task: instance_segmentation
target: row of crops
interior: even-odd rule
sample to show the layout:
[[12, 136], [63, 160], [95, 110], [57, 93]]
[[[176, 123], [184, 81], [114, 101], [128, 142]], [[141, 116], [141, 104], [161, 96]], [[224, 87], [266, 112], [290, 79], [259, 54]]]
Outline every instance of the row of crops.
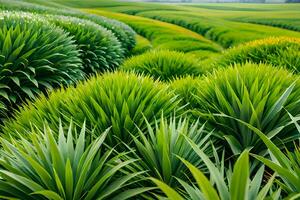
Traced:
[[[260, 29], [255, 32], [252, 26], [263, 27], [244, 23], [247, 30], [238, 34], [239, 26], [227, 26], [231, 21], [218, 19], [209, 22], [196, 17], [191, 21], [192, 12], [178, 11], [177, 16], [171, 15], [173, 7], [160, 6], [169, 11], [155, 12], [160, 7], [155, 4], [138, 4], [133, 8], [122, 2], [101, 2], [90, 0], [85, 2], [66, 0], [64, 4], [79, 7], [90, 7], [83, 13], [66, 7], [62, 10], [57, 1], [29, 0], [42, 3], [44, 6], [24, 1], [0, 0], [0, 100], [1, 104], [0, 151], [0, 199], [50, 199], [55, 200], [134, 199], [207, 200], [298, 199], [300, 192], [300, 151], [299, 147], [300, 131], [299, 119], [300, 109], [300, 40], [298, 32], [265, 26], [265, 30]], [[137, 9], [136, 16], [107, 11], [113, 3], [112, 9]], [[107, 9], [89, 9], [97, 6], [100, 2]], [[212, 25], [206, 33], [201, 31], [207, 27], [204, 23]]]

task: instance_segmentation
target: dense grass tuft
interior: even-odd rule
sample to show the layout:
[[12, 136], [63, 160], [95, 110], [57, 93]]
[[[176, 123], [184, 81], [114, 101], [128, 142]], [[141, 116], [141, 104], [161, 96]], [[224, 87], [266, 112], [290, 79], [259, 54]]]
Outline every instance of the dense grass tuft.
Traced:
[[168, 81], [176, 78], [185, 76], [190, 75], [199, 75], [205, 73], [205, 70], [199, 65], [199, 61], [194, 57], [180, 52], [165, 50], [154, 50], [131, 58], [125, 61], [121, 67], [122, 70], [130, 71], [134, 71], [140, 73], [149, 75], [157, 79], [164, 81]]
[[207, 132], [204, 125], [196, 121], [193, 123], [187, 118], [176, 119], [171, 117], [169, 121], [166, 118], [162, 117], [160, 121], [155, 124], [155, 128], [153, 128], [149, 125], [147, 131], [140, 131], [137, 137], [133, 137], [136, 148], [131, 148], [132, 157], [140, 161], [134, 164], [139, 171], [146, 171], [145, 175], [156, 178], [171, 186], [176, 188], [180, 186], [179, 179], [182, 181], [187, 180], [191, 177], [187, 167], [181, 162], [180, 158], [185, 159], [200, 169], [204, 170], [204, 163], [186, 140], [187, 137], [192, 141], [207, 154], [208, 157], [213, 157], [213, 150], [211, 144], [215, 139], [212, 134], [212, 132]]
[[154, 81], [150, 78], [121, 72], [105, 74], [101, 76], [94, 77], [85, 83], [79, 84], [76, 88], [73, 87], [54, 92], [49, 95], [49, 99], [43, 96], [35, 102], [31, 103], [15, 115], [15, 119], [7, 121], [4, 129], [5, 135], [15, 131], [22, 132], [30, 130], [30, 124], [32, 123], [41, 128], [45, 119], [52, 125], [58, 124], [60, 118], [64, 123], [70, 121], [71, 117], [79, 125], [85, 120], [91, 129], [95, 128], [95, 134], [101, 134], [106, 128], [113, 127], [107, 138], [107, 143], [114, 145], [118, 139], [128, 143], [132, 141], [129, 133], [133, 134], [137, 133], [137, 127], [141, 130], [145, 130], [146, 126], [145, 119], [152, 123], [154, 122], [155, 118], [159, 118], [162, 110], [166, 117], [171, 114], [177, 108], [179, 101], [175, 95], [164, 84]]
[[239, 65], [225, 69], [221, 69], [208, 76], [194, 86], [197, 90], [190, 96], [183, 94], [188, 97], [192, 97], [192, 102], [195, 113], [208, 120], [211, 125], [218, 129], [227, 140], [235, 153], [239, 153], [244, 149], [250, 147], [254, 147], [252, 151], [260, 153], [265, 149], [257, 135], [249, 128], [238, 120], [248, 123], [257, 128], [267, 135], [273, 135], [273, 139], [280, 138], [282, 141], [277, 144], [280, 144], [291, 141], [297, 137], [297, 132], [295, 126], [285, 126], [290, 120], [287, 111], [296, 116], [300, 111], [299, 102], [300, 88], [300, 84], [296, 76], [290, 73], [286, 70], [262, 64], [258, 65], [254, 64], [246, 64], [243, 67]]
[[126, 169], [134, 160], [129, 160], [123, 161], [123, 154], [113, 155], [113, 151], [105, 150], [104, 140], [109, 131], [108, 129], [89, 145], [85, 145], [85, 128], [84, 124], [81, 131], [78, 135], [70, 126], [68, 132], [64, 132], [60, 125], [59, 131], [52, 131], [47, 125], [43, 132], [35, 129], [31, 131], [29, 138], [22, 138], [21, 141], [13, 139], [9, 141], [1, 139], [1, 154], [2, 158], [0, 161], [2, 167], [0, 171], [0, 197], [6, 199], [18, 198], [26, 200], [33, 199], [66, 199], [111, 199], [122, 194], [122, 189], [130, 183], [131, 179], [141, 173], [136, 173], [126, 174]]
[[117, 39], [113, 34], [113, 33], [102, 27], [90, 21], [72, 17], [56, 16], [47, 15], [46, 18], [51, 22], [62, 28], [68, 32], [73, 36], [77, 44], [80, 49], [81, 56], [80, 56], [83, 62], [84, 72], [87, 74], [95, 73], [99, 71], [104, 72], [102, 71], [111, 70], [119, 66], [124, 56], [124, 52], [122, 51], [120, 43]]
[[214, 66], [227, 66], [236, 63], [244, 63], [248, 62], [259, 63], [263, 63], [270, 64], [276, 66], [281, 66], [286, 68], [296, 73], [300, 73], [300, 39], [296, 38], [280, 37], [277, 38], [273, 37], [265, 39], [253, 41], [239, 46], [228, 50], [219, 58], [217, 60]]
[[[67, 85], [75, 82], [83, 78], [81, 61], [79, 57], [79, 53], [73, 39], [65, 32], [61, 29], [43, 20], [32, 14], [26, 13], [18, 13], [2, 12], [0, 15], [0, 69], [1, 76], [0, 83], [0, 101], [9, 107], [14, 104], [19, 103], [28, 98], [32, 99], [41, 92], [59, 85]], [[3, 111], [4, 106], [0, 110]]]

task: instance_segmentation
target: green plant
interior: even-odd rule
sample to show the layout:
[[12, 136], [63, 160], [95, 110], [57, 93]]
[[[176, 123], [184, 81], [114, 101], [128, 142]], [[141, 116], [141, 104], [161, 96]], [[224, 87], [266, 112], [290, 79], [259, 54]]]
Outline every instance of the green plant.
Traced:
[[157, 81], [153, 81], [151, 78], [138, 75], [121, 72], [116, 72], [94, 77], [85, 83], [79, 84], [76, 87], [72, 87], [51, 93], [48, 98], [44, 96], [24, 107], [21, 111], [16, 113], [14, 119], [6, 120], [4, 129], [5, 134], [9, 134], [13, 131], [22, 132], [30, 129], [31, 122], [38, 127], [43, 127], [42, 122], [46, 119], [52, 125], [58, 124], [60, 117], [64, 123], [72, 118], [79, 124], [85, 119], [91, 129], [95, 128], [97, 133], [101, 133], [110, 126], [112, 129], [105, 142], [114, 146], [118, 139], [128, 144], [133, 140], [129, 133], [133, 134], [137, 133], [137, 127], [143, 131], [147, 128], [145, 118], [152, 124], [156, 118], [160, 117], [162, 110], [167, 117], [177, 109], [180, 101], [169, 89], [168, 86]]
[[272, 64], [271, 65], [284, 67], [296, 73], [300, 73], [300, 39], [298, 38], [279, 37], [277, 38], [274, 37], [265, 39], [253, 41], [236, 47], [228, 50], [221, 56], [217, 60], [213, 65], [217, 67], [222, 66], [227, 66], [231, 65], [235, 63], [240, 63], [242, 64], [247, 62]]
[[197, 155], [193, 149], [186, 140], [185, 137], [189, 138], [209, 156], [213, 157], [213, 151], [211, 145], [215, 140], [212, 133], [205, 130], [204, 125], [200, 126], [198, 121], [191, 123], [188, 118], [183, 118], [177, 119], [174, 117], [169, 120], [162, 116], [160, 121], [155, 123], [155, 128], [152, 128], [150, 124], [148, 124], [148, 131], [139, 131], [139, 134], [133, 137], [135, 148], [129, 148], [132, 153], [132, 157], [138, 160], [135, 164], [138, 171], [145, 171], [147, 176], [154, 177], [174, 188], [179, 186], [177, 179], [186, 180], [189, 176], [188, 170], [184, 164], [180, 160], [178, 156], [188, 161], [198, 168], [203, 168], [203, 162]]
[[[52, 2], [39, 1], [38, 4], [31, 3], [22, 1], [6, 0], [0, 0], [0, 9], [5, 10], [19, 10], [29, 12], [33, 12], [41, 14], [45, 14], [60, 15], [75, 17], [92, 21], [97, 24], [113, 32], [118, 39], [121, 43], [123, 50], [126, 54], [132, 49], [133, 49], [136, 43], [135, 38], [135, 33], [132, 28], [122, 22], [97, 15], [87, 14], [74, 10], [70, 9], [69, 7], [65, 7], [60, 4], [56, 4]], [[40, 5], [42, 3], [48, 3], [51, 5], [46, 6]], [[55, 4], [55, 7], [47, 7]], [[61, 3], [63, 2], [58, 2]]]
[[48, 23], [44, 20], [40, 19], [35, 15], [26, 13], [0, 12], [0, 58], [0, 100], [2, 103], [1, 111], [5, 112], [3, 108], [5, 104], [9, 108], [23, 101], [28, 98], [32, 99], [38, 94], [48, 89], [62, 85], [67, 85], [75, 82], [83, 78], [81, 61], [79, 57], [79, 53], [73, 40], [61, 29]]
[[72, 17], [58, 16], [46, 15], [46, 17], [49, 21], [62, 28], [68, 32], [73, 36], [77, 44], [80, 49], [81, 56], [80, 56], [83, 62], [84, 72], [88, 74], [93, 73], [100, 71], [110, 70], [118, 67], [122, 60], [124, 55], [119, 42], [113, 33], [102, 27], [90, 21]]
[[179, 77], [190, 75], [197, 75], [205, 73], [199, 64], [199, 61], [195, 57], [186, 55], [186, 54], [180, 52], [165, 50], [153, 50], [155, 51], [150, 51], [140, 55], [131, 58], [125, 61], [121, 67], [122, 70], [129, 71], [134, 71], [138, 73], [146, 74], [163, 81], [169, 81]]
[[135, 47], [131, 50], [130, 54], [133, 55], [138, 55], [144, 53], [152, 48], [152, 45], [150, 41], [143, 37], [139, 35], [136, 35], [136, 43], [137, 43]]
[[[85, 124], [78, 136], [72, 129], [72, 124], [65, 134], [60, 124], [58, 134], [54, 134], [50, 128], [46, 125], [43, 132], [37, 129], [31, 131], [29, 139], [22, 137], [22, 135], [20, 140], [14, 139], [9, 140], [1, 139], [2, 146], [0, 163], [3, 167], [0, 170], [0, 194], [1, 198], [8, 199], [20, 198], [21, 199], [53, 199], [57, 200], [68, 199], [82, 199], [86, 200], [91, 199], [119, 199], [119, 197], [125, 199], [148, 189], [131, 189], [130, 192], [123, 191], [122, 189], [130, 184], [134, 178], [141, 173], [126, 173], [126, 168], [135, 161], [131, 160], [122, 161], [124, 154], [113, 156], [113, 150], [105, 150], [103, 143], [109, 131], [108, 129], [97, 138], [88, 146], [85, 145]], [[57, 141], [54, 135], [58, 135]]]
[[191, 143], [194, 149], [207, 166], [210, 173], [210, 181], [198, 168], [182, 158], [181, 159], [184, 164], [185, 164], [192, 174], [196, 182], [196, 184], [183, 181], [181, 179], [177, 179], [186, 191], [177, 191], [159, 180], [153, 178], [151, 179], [167, 196], [171, 200], [182, 200], [186, 199], [193, 200], [251, 200], [264, 200], [267, 196], [272, 199], [280, 199], [279, 196], [281, 191], [280, 189], [272, 190], [272, 186], [274, 181], [275, 175], [272, 176], [262, 188], [264, 168], [263, 166], [258, 170], [252, 180], [250, 180], [249, 163], [249, 152], [246, 150], [241, 154], [234, 165], [233, 170], [224, 168], [224, 160], [222, 160], [221, 169], [217, 166], [206, 156], [204, 152], [199, 149], [195, 143]]
[[286, 70], [262, 64], [248, 64], [242, 65], [238, 65], [224, 69], [217, 70], [213, 74], [209, 75], [201, 82], [195, 95], [197, 100], [197, 108], [195, 113], [207, 119], [209, 123], [219, 130], [221, 134], [228, 142], [232, 150], [236, 154], [241, 153], [244, 149], [252, 147], [252, 151], [258, 153], [264, 153], [266, 149], [257, 135], [240, 121], [246, 122], [259, 129], [280, 146], [284, 143], [292, 141], [298, 137], [298, 133], [294, 126], [286, 126], [286, 123], [290, 120], [286, 110], [293, 115], [298, 115], [300, 112], [299, 108], [300, 83], [297, 76], [294, 75]]
[[[291, 150], [286, 149], [285, 153], [280, 149], [267, 137], [259, 130], [253, 127], [251, 127], [255, 132], [261, 139], [267, 147], [270, 155], [271, 160], [261, 156], [257, 155], [253, 155], [254, 157], [262, 162], [271, 169], [275, 171], [278, 175], [280, 179], [282, 188], [287, 194], [289, 199], [298, 199], [300, 191], [300, 173], [299, 175], [300, 167], [300, 149], [298, 145], [299, 139], [296, 146]], [[299, 119], [289, 114], [291, 118], [291, 123], [295, 125], [298, 129], [298, 133], [300, 133]]]
[[77, 16], [78, 17], [89, 20], [93, 21], [93, 22], [98, 24], [113, 32], [120, 42], [122, 47], [125, 54], [127, 56], [130, 52], [136, 45], [136, 34], [134, 30], [129, 26], [119, 21], [107, 18], [102, 16], [89, 14], [82, 14]]
[[186, 110], [192, 110], [198, 107], [197, 99], [196, 99], [195, 95], [200, 87], [201, 87], [201, 78], [197, 77], [188, 76], [186, 77], [176, 79], [171, 82], [170, 81], [170, 86], [174, 91], [182, 100], [182, 102], [185, 106], [186, 104]]

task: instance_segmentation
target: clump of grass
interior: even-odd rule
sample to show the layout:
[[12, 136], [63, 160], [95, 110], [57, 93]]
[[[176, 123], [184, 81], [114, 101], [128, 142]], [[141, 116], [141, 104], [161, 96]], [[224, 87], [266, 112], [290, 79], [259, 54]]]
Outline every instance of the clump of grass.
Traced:
[[[299, 114], [300, 110], [299, 104], [300, 84], [296, 76], [284, 69], [277, 68], [263, 64], [248, 64], [242, 65], [238, 65], [225, 69], [221, 69], [208, 76], [202, 81], [195, 94], [197, 100], [196, 113], [208, 120], [211, 124], [221, 132], [230, 145], [234, 153], [240, 153], [246, 148], [253, 147], [252, 151], [259, 153], [263, 153], [265, 148], [258, 136], [242, 122], [245, 122], [257, 128], [267, 135], [280, 146], [284, 143], [292, 141], [298, 137], [298, 133], [295, 127], [286, 125], [290, 121], [287, 111], [294, 115]], [[282, 140], [279, 143], [278, 139]]]
[[1, 86], [0, 91], [0, 100], [3, 105], [0, 110], [4, 112], [5, 105], [8, 108], [22, 102], [26, 99], [33, 99], [38, 94], [54, 87], [61, 85], [67, 85], [75, 82], [83, 78], [82, 65], [79, 52], [73, 39], [66, 32], [44, 20], [40, 19], [36, 15], [25, 13], [1, 12], [0, 17], [0, 69], [1, 77], [0, 82]]
[[[136, 43], [135, 38], [135, 33], [131, 27], [119, 21], [101, 16], [97, 15], [87, 14], [74, 10], [70, 10], [68, 7], [64, 7], [60, 4], [58, 4], [51, 2], [47, 2], [52, 6], [57, 5], [54, 7], [50, 7], [36, 4], [27, 2], [10, 0], [0, 0], [0, 9], [5, 10], [18, 10], [29, 12], [33, 12], [41, 14], [63, 15], [66, 16], [75, 17], [92, 21], [97, 24], [113, 32], [120, 42], [122, 47], [123, 51], [127, 54], [133, 49]], [[38, 2], [41, 3], [46, 3], [44, 2]]]
[[149, 75], [155, 78], [163, 81], [167, 81], [172, 80], [176, 78], [185, 76], [192, 75], [196, 76], [205, 73], [205, 70], [199, 65], [199, 61], [194, 57], [180, 52], [165, 50], [154, 50], [131, 58], [125, 61], [121, 67], [122, 70], [129, 71], [134, 71], [140, 73]]
[[[64, 132], [62, 126], [59, 127], [59, 131], [53, 131], [46, 125], [44, 131], [37, 129], [32, 130], [28, 138], [22, 137], [21, 140], [12, 139], [9, 141], [1, 138], [1, 158], [0, 162], [1, 166], [0, 175], [0, 194], [1, 198], [8, 199], [16, 198], [25, 199], [61, 199], [109, 199], [116, 198], [123, 193], [122, 189], [130, 184], [135, 177], [141, 173], [129, 173], [127, 169], [135, 160], [128, 160], [124, 161], [124, 154], [114, 155], [112, 150], [106, 150], [104, 143], [105, 138], [109, 133], [109, 129], [103, 133], [89, 145], [85, 145], [85, 124], [78, 135], [70, 125], [68, 132]], [[133, 189], [131, 192], [126, 194], [128, 198], [136, 194]], [[55, 138], [58, 134], [58, 139]]]
[[188, 110], [191, 110], [198, 107], [198, 102], [195, 96], [195, 95], [197, 92], [201, 87], [201, 79], [200, 77], [196, 77], [188, 76], [186, 77], [175, 79], [174, 80], [170, 82], [170, 86], [174, 91], [182, 100], [182, 104], [186, 106], [185, 108]]
[[12, 134], [12, 132], [20, 132], [24, 133], [30, 129], [30, 123], [34, 124], [38, 127], [42, 127], [45, 119], [52, 125], [58, 124], [60, 117], [63, 123], [69, 122], [72, 118], [78, 125], [85, 119], [91, 130], [96, 128], [95, 135], [99, 134], [109, 127], [112, 129], [106, 140], [107, 143], [114, 146], [120, 140], [129, 144], [132, 140], [130, 134], [135, 135], [139, 129], [143, 131], [147, 128], [145, 118], [152, 124], [156, 118], [159, 118], [162, 112], [167, 116], [173, 113], [178, 107], [180, 101], [175, 94], [169, 90], [168, 86], [157, 81], [153, 81], [151, 78], [138, 75], [121, 72], [117, 72], [94, 77], [85, 83], [78, 84], [76, 87], [72, 87], [51, 93], [48, 99], [46, 96], [42, 96], [36, 101], [24, 107], [21, 111], [16, 113], [14, 119], [7, 120], [3, 129], [6, 134]]
[[68, 32], [73, 36], [79, 48], [80, 48], [81, 56], [80, 56], [83, 62], [84, 72], [87, 74], [95, 73], [98, 71], [102, 72], [107, 70], [111, 70], [119, 66], [124, 56], [120, 43], [117, 39], [113, 34], [113, 33], [104, 28], [99, 25], [88, 20], [79, 19], [79, 18], [51, 15], [47, 15], [46, 18], [53, 23], [58, 26], [59, 26]]
[[213, 150], [211, 145], [215, 140], [212, 133], [205, 130], [205, 125], [201, 125], [198, 121], [191, 122], [188, 118], [183, 118], [177, 119], [174, 117], [169, 120], [165, 117], [161, 116], [161, 120], [155, 123], [155, 129], [149, 123], [147, 131], [139, 131], [138, 135], [133, 137], [135, 148], [130, 148], [132, 154], [129, 154], [134, 158], [140, 160], [133, 165], [140, 171], [145, 171], [144, 175], [156, 178], [168, 185], [176, 188], [180, 186], [177, 180], [187, 180], [190, 174], [187, 167], [180, 161], [180, 157], [188, 161], [198, 168], [204, 169], [204, 163], [185, 139], [188, 138], [194, 142], [200, 148], [206, 153], [209, 158], [213, 156]]
[[253, 41], [236, 47], [228, 50], [219, 58], [217, 60], [213, 65], [217, 67], [222, 66], [226, 66], [231, 65], [235, 63], [240, 63], [240, 64], [248, 62], [259, 63], [263, 63], [284, 67], [296, 73], [300, 72], [300, 38], [278, 37], [272, 37], [270, 38]]

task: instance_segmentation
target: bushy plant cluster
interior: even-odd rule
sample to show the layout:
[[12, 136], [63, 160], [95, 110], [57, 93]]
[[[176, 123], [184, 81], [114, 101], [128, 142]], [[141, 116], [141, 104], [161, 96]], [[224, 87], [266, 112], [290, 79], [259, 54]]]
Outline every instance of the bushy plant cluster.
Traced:
[[9, 109], [12, 105], [20, 103], [29, 98], [33, 99], [38, 94], [46, 90], [62, 84], [67, 85], [75, 82], [83, 78], [82, 69], [82, 63], [79, 57], [80, 53], [72, 37], [61, 29], [43, 20], [38, 19], [38, 17], [27, 13], [13, 13], [5, 12], [0, 14], [0, 18], [1, 22], [0, 27], [0, 50], [1, 96], [0, 101], [2, 102], [1, 113], [4, 114], [6, 109]]
[[87, 74], [95, 73], [98, 71], [106, 71], [111, 70], [115, 68], [120, 64], [123, 59], [124, 53], [121, 48], [120, 42], [118, 40], [113, 34], [113, 33], [95, 23], [90, 21], [72, 17], [46, 15], [45, 17], [49, 21], [62, 28], [73, 36], [79, 49], [81, 54], [80, 57], [82, 61], [83, 65], [83, 71]]
[[[72, 10], [66, 7], [60, 8], [63, 7], [59, 4], [54, 7], [39, 5], [27, 2], [12, 0], [0, 0], [0, 9], [5, 10], [13, 10], [31, 12], [42, 14], [61, 15], [79, 18], [89, 20], [109, 30], [117, 37], [121, 44], [123, 50], [126, 54], [130, 52], [130, 50], [134, 48], [136, 42], [135, 39], [135, 33], [131, 27], [119, 21], [101, 16], [97, 15], [87, 14]], [[54, 4], [53, 2], [49, 2], [49, 4]]]
[[120, 42], [111, 31], [91, 21], [79, 18], [56, 15], [39, 15], [26, 12], [19, 12], [1, 11], [0, 16], [1, 23], [0, 32], [1, 61], [0, 59], [1, 73], [0, 112], [1, 118], [9, 115], [16, 106], [28, 99], [34, 99], [36, 95], [43, 93], [56, 87], [73, 84], [83, 79], [88, 75], [117, 68], [124, 58], [125, 54]]
[[199, 60], [192, 56], [189, 56], [183, 53], [174, 51], [164, 50], [153, 50], [137, 56], [135, 56], [125, 61], [119, 69], [127, 71], [132, 71], [143, 74], [149, 75], [153, 77], [162, 81], [169, 81], [173, 79], [190, 75], [201, 75], [205, 73], [205, 70], [201, 68], [199, 64]]
[[278, 37], [273, 37], [264, 39], [252, 41], [248, 43], [235, 47], [224, 52], [224, 54], [218, 58], [214, 66], [218, 67], [223, 66], [227, 66], [231, 65], [235, 63], [240, 63], [242, 64], [248, 62], [259, 63], [263, 63], [270, 64], [276, 66], [284, 67], [298, 74], [300, 70], [300, 38]]
[[[133, 199], [207, 200], [298, 199], [300, 191], [299, 161], [300, 117], [300, 87], [298, 65], [299, 40], [294, 38], [273, 38], [255, 41], [227, 50], [218, 58], [214, 57], [222, 48], [192, 31], [169, 24], [143, 18], [108, 12], [96, 11], [122, 19], [134, 27], [143, 36], [135, 36], [131, 28], [119, 22], [87, 14], [24, 3], [6, 2], [2, 7], [14, 10], [36, 11], [37, 14], [7, 11], [0, 14], [0, 111], [4, 117], [15, 105], [21, 105], [0, 124], [0, 199], [52, 199], [56, 200]], [[219, 40], [229, 34], [218, 28], [220, 34]], [[203, 55], [198, 57], [192, 56], [194, 50]], [[137, 37], [139, 46], [132, 52]], [[133, 55], [123, 63], [125, 55]], [[98, 1], [88, 0], [96, 5]], [[203, 61], [204, 56], [211, 59]], [[178, 47], [181, 52], [173, 51]], [[206, 30], [213, 32], [217, 29]]]

